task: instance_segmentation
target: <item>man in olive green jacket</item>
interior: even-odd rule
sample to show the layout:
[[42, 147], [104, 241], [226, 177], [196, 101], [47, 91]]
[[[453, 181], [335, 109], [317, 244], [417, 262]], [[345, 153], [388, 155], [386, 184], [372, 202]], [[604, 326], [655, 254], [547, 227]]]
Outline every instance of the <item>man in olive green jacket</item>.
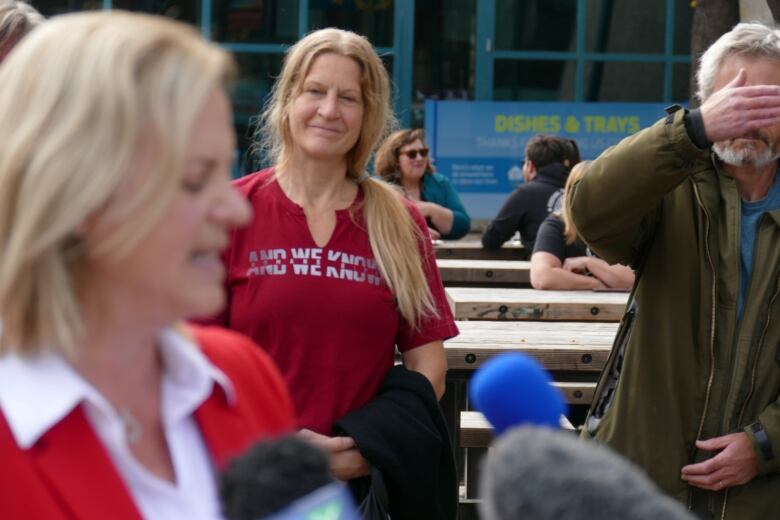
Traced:
[[576, 185], [570, 206], [579, 233], [597, 254], [612, 263], [639, 265], [641, 257], [647, 258], [637, 292], [633, 327], [620, 357], [617, 348], [600, 381], [584, 434], [601, 440], [644, 468], [663, 490], [682, 501], [703, 518], [751, 519], [780, 518], [780, 179], [777, 172], [780, 149], [780, 31], [757, 24], [741, 24], [722, 37], [703, 55], [697, 77], [702, 105], [699, 111], [674, 110], [653, 126], [621, 142], [594, 161], [585, 177]]

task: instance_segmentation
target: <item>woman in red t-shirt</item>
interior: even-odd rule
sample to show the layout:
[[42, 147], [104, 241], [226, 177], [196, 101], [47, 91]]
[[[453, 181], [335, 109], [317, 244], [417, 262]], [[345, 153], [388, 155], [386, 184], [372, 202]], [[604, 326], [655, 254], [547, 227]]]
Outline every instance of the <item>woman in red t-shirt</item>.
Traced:
[[237, 185], [246, 195], [256, 213], [250, 225], [233, 233], [225, 258], [228, 269], [229, 308], [218, 321], [250, 336], [270, 353], [289, 384], [305, 435], [331, 450], [333, 473], [345, 480], [367, 474], [369, 467], [349, 437], [332, 437], [334, 422], [371, 401], [393, 363], [396, 346], [406, 367], [427, 377], [438, 398], [443, 394], [446, 365], [442, 341], [458, 333], [445, 298], [425, 221], [411, 203], [405, 202], [396, 188], [366, 174], [367, 160], [393, 124], [389, 80], [384, 66], [367, 39], [347, 31], [326, 28], [308, 35], [289, 50], [266, 111], [262, 112], [259, 148], [275, 166], [238, 179]]

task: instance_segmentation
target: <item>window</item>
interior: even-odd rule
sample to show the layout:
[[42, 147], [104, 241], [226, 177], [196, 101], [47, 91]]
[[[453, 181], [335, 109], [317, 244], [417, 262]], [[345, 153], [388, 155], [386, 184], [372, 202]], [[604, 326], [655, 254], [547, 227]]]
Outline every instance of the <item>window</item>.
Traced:
[[475, 98], [489, 100], [525, 100], [657, 102], [685, 101], [688, 97], [687, 84], [690, 71], [690, 30], [693, 9], [688, 2], [664, 0], [481, 0], [479, 5], [476, 51]]

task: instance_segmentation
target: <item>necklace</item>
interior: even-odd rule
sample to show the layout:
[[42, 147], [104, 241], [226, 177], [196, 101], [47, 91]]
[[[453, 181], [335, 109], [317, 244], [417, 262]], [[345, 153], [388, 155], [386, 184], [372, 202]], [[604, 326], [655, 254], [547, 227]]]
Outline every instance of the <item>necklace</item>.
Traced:
[[123, 406], [118, 409], [118, 414], [125, 431], [126, 438], [129, 444], [135, 444], [139, 442], [143, 435], [143, 428], [141, 424], [138, 420], [126, 406]]

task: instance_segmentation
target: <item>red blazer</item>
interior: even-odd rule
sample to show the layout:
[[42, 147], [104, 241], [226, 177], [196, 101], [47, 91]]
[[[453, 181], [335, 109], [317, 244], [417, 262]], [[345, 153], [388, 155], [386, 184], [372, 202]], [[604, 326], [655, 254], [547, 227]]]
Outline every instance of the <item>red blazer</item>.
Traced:
[[[0, 519], [84, 519], [141, 520], [140, 514], [107, 453], [86, 419], [81, 406], [77, 408], [46, 433], [28, 451], [18, 447], [4, 417], [0, 411]], [[261, 349], [242, 335], [219, 328], [191, 326], [191, 330], [206, 356], [229, 377], [235, 389], [236, 403], [229, 404], [221, 387], [215, 384], [212, 394], [195, 413], [195, 418], [216, 466], [220, 469], [233, 457], [239, 454], [260, 438], [276, 436], [292, 430], [294, 426], [292, 403], [285, 385], [274, 365]]]

